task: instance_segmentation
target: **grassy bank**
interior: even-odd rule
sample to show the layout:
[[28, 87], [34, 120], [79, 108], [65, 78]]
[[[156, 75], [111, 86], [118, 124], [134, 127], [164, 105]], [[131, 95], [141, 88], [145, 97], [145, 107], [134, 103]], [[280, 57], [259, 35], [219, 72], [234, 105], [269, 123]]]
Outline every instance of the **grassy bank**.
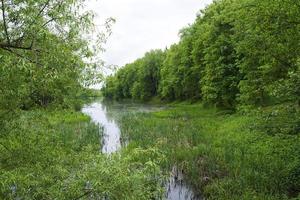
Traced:
[[[152, 148], [148, 149], [136, 148], [129, 148], [118, 154], [111, 156], [104, 155], [100, 153], [100, 143], [99, 141], [101, 133], [98, 125], [91, 123], [89, 118], [79, 112], [75, 112], [71, 110], [58, 110], [54, 111], [38, 109], [39, 110], [23, 111], [16, 112], [13, 120], [6, 121], [0, 131], [0, 199], [100, 199], [107, 197], [112, 200], [116, 199], [151, 199], [152, 197], [161, 195], [161, 189], [154, 177], [160, 178], [161, 174], [159, 165], [163, 157], [159, 150]], [[148, 155], [142, 159], [142, 155]]]
[[[228, 112], [205, 108], [200, 104], [187, 105], [185, 104], [174, 104], [168, 109], [153, 113], [131, 114], [122, 118], [122, 131], [123, 137], [129, 137], [132, 146], [151, 147], [155, 147], [166, 153], [168, 162], [170, 166], [176, 163], [182, 167], [186, 175], [186, 179], [194, 186], [197, 191], [201, 192], [210, 199], [280, 199], [299, 198], [300, 178], [300, 137], [296, 134], [284, 134], [284, 130], [275, 134], [267, 134], [268, 130], [276, 130], [276, 122], [269, 125], [274, 127], [263, 127], [260, 125], [267, 125], [259, 111], [243, 114], [229, 114]], [[289, 128], [299, 125], [293, 123]], [[296, 120], [290, 118], [289, 121]], [[268, 108], [270, 111], [274, 108]]]

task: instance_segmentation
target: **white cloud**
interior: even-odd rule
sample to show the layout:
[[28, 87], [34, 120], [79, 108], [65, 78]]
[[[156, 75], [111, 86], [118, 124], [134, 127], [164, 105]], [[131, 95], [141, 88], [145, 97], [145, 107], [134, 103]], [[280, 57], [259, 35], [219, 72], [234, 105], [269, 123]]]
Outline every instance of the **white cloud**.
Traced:
[[90, 0], [88, 3], [88, 7], [97, 13], [96, 24], [103, 24], [106, 18], [112, 17], [116, 19], [116, 23], [113, 27], [113, 33], [106, 45], [106, 51], [103, 56], [103, 59], [109, 64], [122, 66], [127, 63], [131, 62], [140, 57], [149, 50], [158, 48], [162, 49], [178, 41], [178, 31], [182, 28], [195, 20], [197, 12], [201, 9], [213, 1], [211, 0]]

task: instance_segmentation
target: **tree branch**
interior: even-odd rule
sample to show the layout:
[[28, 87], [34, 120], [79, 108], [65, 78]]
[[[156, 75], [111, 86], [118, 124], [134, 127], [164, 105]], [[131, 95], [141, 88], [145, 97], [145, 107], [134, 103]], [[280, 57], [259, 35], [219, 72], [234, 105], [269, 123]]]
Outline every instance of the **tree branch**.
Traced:
[[25, 59], [31, 63], [34, 64], [41, 66], [44, 66], [42, 64], [32, 60], [33, 59], [31, 59], [20, 54], [16, 52], [11, 50], [11, 49], [4, 47], [1, 48], [9, 52], [14, 54], [20, 58]]
[[[30, 29], [31, 27], [37, 20], [42, 14], [49, 4], [50, 2], [50, 0], [47, 0], [47, 1], [42, 7], [39, 11], [38, 13], [31, 23], [29, 24], [27, 29]], [[22, 35], [23, 36], [20, 36], [17, 40], [16, 38], [15, 42], [22, 42], [22, 41], [26, 35], [26, 34], [25, 30]], [[34, 41], [33, 40], [31, 44], [33, 44]]]
[[34, 19], [30, 24], [28, 27], [29, 28], [36, 22], [37, 18], [41, 16], [44, 11], [49, 4], [50, 2], [50, 0], [48, 0], [40, 10], [36, 17]]
[[30, 50], [32, 50], [32, 45], [33, 47], [32, 43], [29, 47], [25, 47], [9, 44], [0, 44], [0, 48], [7, 48], [12, 49], [10, 48], [15, 49]]
[[[26, 35], [28, 35], [26, 30], [29, 30], [33, 24], [37, 21], [38, 18], [42, 16], [42, 14], [49, 5], [51, 0], [47, 0], [43, 6], [41, 8], [38, 13], [34, 18], [32, 22], [26, 27], [28, 28], [23, 29], [23, 33], [19, 38], [14, 41], [15, 42], [19, 42], [21, 43], [23, 39], [24, 39]], [[62, 1], [58, 2], [60, 3], [55, 4], [55, 6], [49, 9], [51, 10], [55, 9], [58, 5], [60, 8], [60, 5], [64, 2]], [[52, 20], [47, 22], [40, 27], [42, 28], [46, 27], [44, 26], [46, 25], [52, 21], [56, 19], [54, 19]], [[31, 43], [31, 47], [32, 46], [34, 42], [34, 38]]]
[[[41, 27], [43, 28], [48, 24], [55, 20], [62, 18], [63, 17], [52, 17], [52, 18], [45, 22]], [[58, 6], [58, 10], [57, 10], [58, 12], [61, 7], [64, 1], [63, 0], [61, 1], [56, 4], [51, 8], [49, 9], [53, 10], [57, 8]]]
[[5, 9], [4, 0], [1, 0], [2, 6], [2, 11], [3, 23], [4, 29], [6, 36], [8, 44], [10, 44], [10, 40], [8, 32], [6, 20], [5, 15]]
[[53, 21], [58, 19], [60, 18], [52, 18], [46, 22], [42, 25], [42, 28], [46, 27], [46, 25], [47, 25]]
[[44, 11], [49, 4], [50, 2], [50, 0], [47, 0], [47, 1], [39, 12], [36, 18], [38, 18]]

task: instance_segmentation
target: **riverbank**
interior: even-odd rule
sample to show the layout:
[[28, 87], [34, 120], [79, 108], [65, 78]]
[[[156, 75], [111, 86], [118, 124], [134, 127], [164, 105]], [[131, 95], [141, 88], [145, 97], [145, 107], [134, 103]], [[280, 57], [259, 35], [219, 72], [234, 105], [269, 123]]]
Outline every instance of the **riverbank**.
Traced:
[[120, 199], [142, 199], [146, 200], [163, 195], [161, 188], [154, 176], [158, 179], [162, 176], [160, 168], [160, 163], [164, 156], [163, 156], [158, 149], [152, 148], [147, 149], [139, 148], [128, 148], [118, 154], [109, 156], [100, 153], [101, 145], [99, 141], [102, 134], [99, 126], [91, 122], [89, 117], [81, 113], [70, 110], [57, 110], [37, 109], [35, 110], [15, 112], [14, 118], [3, 123], [0, 132], [0, 199], [84, 199], [88, 198], [93, 199], [99, 198]]
[[[130, 146], [147, 148], [148, 147], [155, 147], [159, 149], [167, 155], [167, 164], [171, 165], [176, 164], [182, 168], [187, 181], [194, 186], [197, 191], [210, 199], [285, 199], [296, 197], [299, 193], [300, 181], [300, 139], [299, 135], [284, 134], [279, 132], [276, 134], [267, 134], [266, 129], [261, 129], [261, 125], [267, 125], [272, 126], [273, 124], [263, 123], [263, 118], [256, 113], [262, 112], [258, 110], [246, 114], [239, 113], [233, 114], [215, 109], [204, 108], [201, 104], [186, 104], [171, 104], [169, 109], [151, 113], [140, 113], [128, 114], [122, 118], [121, 122], [122, 136], [130, 139]], [[266, 109], [277, 111], [275, 107]], [[268, 127], [272, 130], [277, 127]]]
[[[285, 121], [275, 107], [265, 108], [264, 113], [268, 110], [277, 113], [276, 117], [280, 116], [280, 123], [276, 122], [277, 127], [285, 128], [279, 133], [273, 123], [266, 123], [257, 110], [250, 113], [234, 113], [211, 108], [206, 108], [201, 104], [174, 103], [155, 107], [141, 104], [139, 110], [135, 104], [120, 104], [103, 107], [108, 116], [115, 119], [120, 128], [122, 138], [128, 145], [117, 153], [108, 156], [101, 153], [102, 128], [91, 122], [90, 118], [82, 113], [71, 110], [55, 110], [39, 109], [28, 111], [20, 111], [16, 113], [14, 119], [6, 122], [0, 131], [0, 181], [0, 199], [12, 199], [16, 198], [33, 199], [50, 198], [69, 199], [107, 197], [111, 199], [160, 199], [166, 194], [163, 190], [163, 181], [167, 178], [163, 172], [172, 169], [175, 164], [183, 175], [186, 184], [193, 186], [194, 190], [209, 199], [296, 199], [299, 193], [300, 145], [299, 135], [292, 133], [293, 123], [290, 127], [279, 124]], [[273, 118], [268, 114], [268, 120]], [[291, 123], [294, 119], [288, 118]], [[294, 116], [289, 113], [288, 117]]]

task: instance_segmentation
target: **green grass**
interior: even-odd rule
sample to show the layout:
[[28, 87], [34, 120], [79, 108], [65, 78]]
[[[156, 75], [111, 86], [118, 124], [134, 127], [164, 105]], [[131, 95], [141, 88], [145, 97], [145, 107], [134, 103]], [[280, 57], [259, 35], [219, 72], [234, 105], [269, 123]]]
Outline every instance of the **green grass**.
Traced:
[[[100, 140], [101, 132], [98, 125], [90, 122], [89, 118], [81, 113], [70, 110], [38, 110], [18, 112], [13, 120], [6, 121], [0, 132], [0, 199], [59, 199], [63, 200], [76, 199], [91, 199], [107, 197], [112, 200], [124, 199], [133, 200], [147, 200], [162, 195], [162, 190], [157, 180], [162, 177], [160, 165], [164, 157], [160, 151], [154, 148], [145, 149], [139, 148], [128, 148], [119, 154], [109, 156], [101, 154]], [[141, 156], [146, 154], [146, 158]], [[158, 179], [152, 179], [156, 176]]]
[[[150, 113], [134, 113], [122, 115], [120, 120], [122, 137], [130, 139], [129, 145], [120, 152], [111, 156], [101, 155], [100, 139], [101, 133], [98, 126], [90, 122], [89, 118], [81, 113], [70, 110], [37, 110], [17, 112], [13, 120], [4, 120], [0, 135], [0, 199], [15, 199], [19, 197], [23, 199], [76, 199], [81, 196], [85, 199], [98, 196], [102, 197], [107, 196], [111, 199], [127, 199], [138, 200], [160, 198], [163, 193], [161, 186], [164, 176], [162, 169], [167, 170], [175, 164], [183, 169], [187, 180], [197, 191], [202, 193], [209, 199], [284, 199], [299, 198], [300, 178], [300, 138], [298, 132], [297, 113], [287, 114], [281, 107], [278, 112], [275, 107], [265, 109], [262, 115], [260, 110], [245, 114], [205, 108], [200, 104], [177, 103], [169, 105], [167, 109]], [[12, 192], [12, 186], [17, 186], [16, 192]], [[87, 181], [91, 187], [87, 191]], [[286, 128], [282, 129], [280, 124], [284, 124]]]
[[238, 114], [226, 114], [231, 112], [205, 108], [200, 104], [182, 104], [172, 104], [169, 109], [153, 113], [130, 114], [122, 118], [122, 134], [124, 138], [129, 138], [132, 146], [151, 147], [155, 146], [167, 155], [167, 161], [166, 166], [171, 166], [175, 163], [183, 168], [187, 179], [197, 191], [203, 193], [208, 199], [286, 199], [299, 196], [300, 180], [300, 139], [299, 135], [278, 134], [274, 135], [267, 134], [262, 130], [258, 128], [252, 128], [261, 120], [258, 114], [254, 112], [246, 115]]

